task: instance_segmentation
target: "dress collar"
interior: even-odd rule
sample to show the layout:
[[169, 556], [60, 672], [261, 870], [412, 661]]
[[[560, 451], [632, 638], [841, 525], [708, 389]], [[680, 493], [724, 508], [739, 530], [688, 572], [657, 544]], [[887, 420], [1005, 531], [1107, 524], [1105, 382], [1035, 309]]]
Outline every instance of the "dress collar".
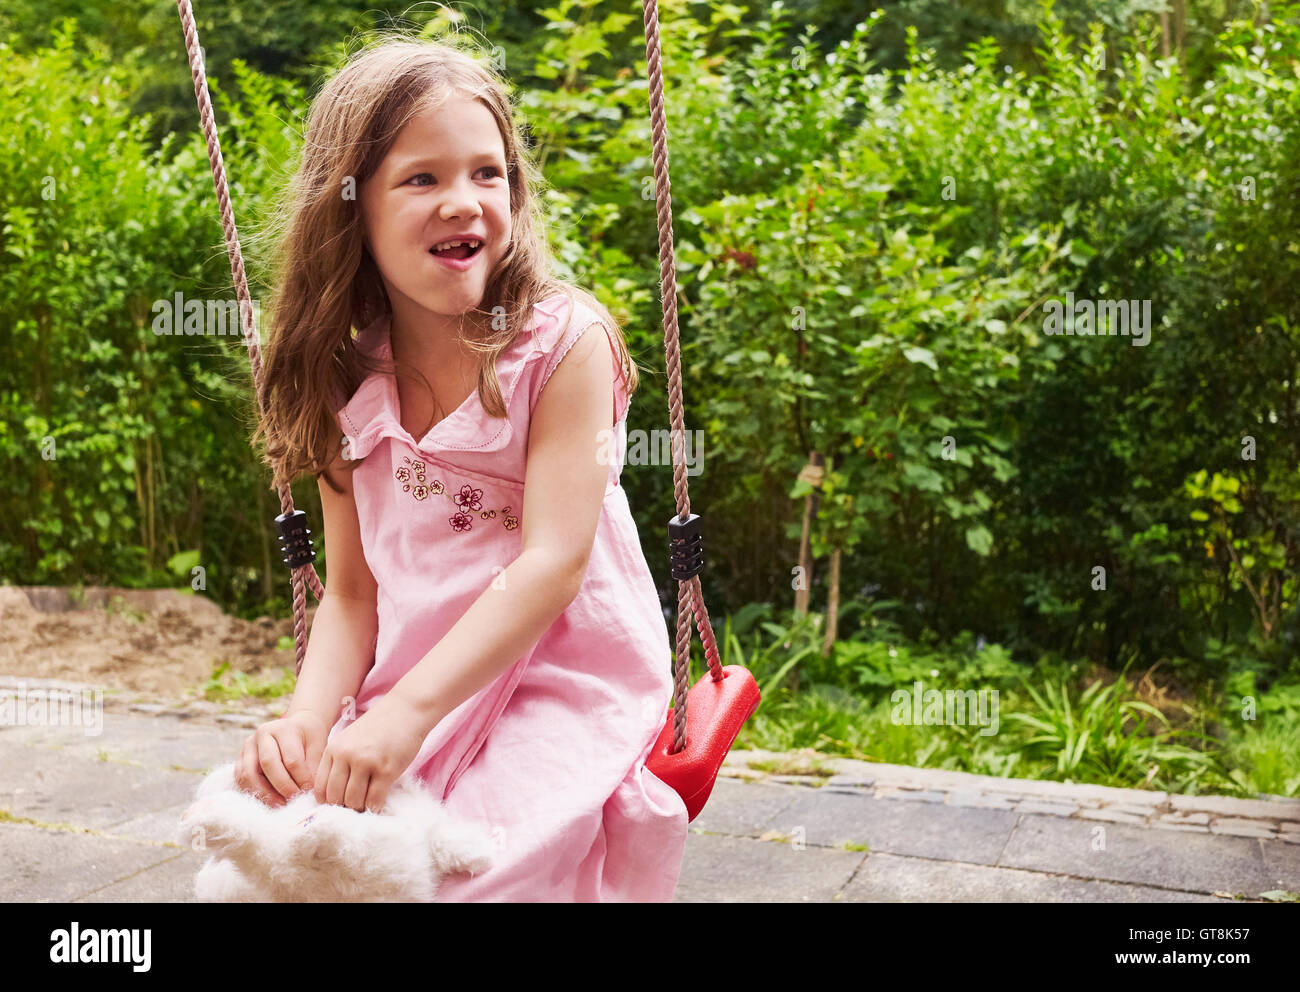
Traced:
[[[429, 456], [441, 451], [467, 451], [488, 452], [503, 449], [514, 435], [510, 417], [496, 418], [485, 412], [476, 388], [465, 401], [417, 441], [399, 422], [400, 405], [394, 376], [371, 371], [338, 414], [344, 434], [343, 458], [362, 459], [385, 437], [391, 437]], [[532, 322], [497, 359], [496, 369], [506, 409], [528, 364], [550, 350], [568, 304], [568, 298], [558, 294], [535, 304]], [[391, 318], [385, 315], [357, 333], [356, 348], [381, 360], [391, 360]]]

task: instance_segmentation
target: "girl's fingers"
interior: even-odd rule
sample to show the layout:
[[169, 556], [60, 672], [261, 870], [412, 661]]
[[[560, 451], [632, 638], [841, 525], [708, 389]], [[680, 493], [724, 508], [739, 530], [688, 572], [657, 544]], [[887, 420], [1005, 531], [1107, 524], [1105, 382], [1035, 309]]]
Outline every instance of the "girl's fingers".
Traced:
[[366, 809], [375, 813], [381, 812], [385, 804], [389, 786], [381, 784], [372, 776], [366, 798]]
[[343, 806], [346, 791], [350, 778], [348, 765], [344, 762], [339, 760], [335, 760], [331, 762], [326, 791], [326, 803]]
[[327, 804], [327, 794], [328, 778], [332, 768], [332, 756], [327, 752], [322, 755], [315, 772], [313, 789], [315, 798], [318, 804]]
[[291, 795], [309, 788], [311, 784], [311, 778], [300, 734], [290, 730], [276, 738], [284, 767], [291, 777], [294, 784]]
[[305, 762], [310, 778], [303, 788], [308, 789], [313, 789], [318, 774], [324, 749], [327, 743], [326, 739], [312, 734], [306, 734], [306, 743]]
[[259, 731], [257, 749], [261, 771], [269, 781], [278, 798], [286, 798], [297, 791], [292, 778], [285, 768], [277, 740], [271, 733]]
[[344, 805], [356, 811], [364, 811], [366, 807], [366, 797], [370, 781], [370, 776], [361, 770], [353, 768], [349, 776], [344, 797]]
[[267, 805], [277, 805], [281, 798], [261, 770], [255, 737], [251, 737], [246, 741], [241, 760], [244, 782], [240, 783], [243, 790], [251, 793]]

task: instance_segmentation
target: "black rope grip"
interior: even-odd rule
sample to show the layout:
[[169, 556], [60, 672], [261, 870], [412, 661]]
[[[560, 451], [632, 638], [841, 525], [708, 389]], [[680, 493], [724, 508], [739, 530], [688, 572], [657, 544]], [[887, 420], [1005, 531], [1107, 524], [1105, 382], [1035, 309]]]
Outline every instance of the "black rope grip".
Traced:
[[304, 511], [295, 508], [289, 515], [280, 514], [275, 519], [280, 538], [280, 547], [283, 563], [291, 569], [314, 563], [317, 556], [309, 536], [311, 532], [307, 526], [307, 517]]
[[704, 565], [703, 541], [701, 531], [701, 516], [691, 512], [683, 522], [677, 515], [670, 519], [668, 526], [670, 541], [670, 560], [673, 578], [680, 581], [688, 580], [702, 572]]

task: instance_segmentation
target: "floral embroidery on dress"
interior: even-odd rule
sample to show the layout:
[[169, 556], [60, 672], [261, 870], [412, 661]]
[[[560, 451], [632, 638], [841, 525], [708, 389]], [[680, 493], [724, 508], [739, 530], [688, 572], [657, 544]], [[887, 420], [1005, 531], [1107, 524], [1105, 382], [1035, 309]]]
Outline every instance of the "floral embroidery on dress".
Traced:
[[[456, 492], [449, 492], [442, 481], [437, 479], [426, 480], [426, 464], [422, 461], [403, 456], [404, 466], [395, 469], [395, 478], [402, 483], [402, 492], [408, 492], [418, 501], [423, 501], [431, 495], [446, 495], [460, 509], [447, 520], [454, 532], [463, 533], [472, 529], [473, 513], [477, 512], [480, 519], [494, 519], [498, 517], [498, 509], [484, 509], [482, 504], [483, 490], [468, 484], [462, 485]], [[504, 527], [508, 530], [515, 530], [519, 525], [518, 517], [510, 514], [511, 506], [504, 506], [500, 511]]]

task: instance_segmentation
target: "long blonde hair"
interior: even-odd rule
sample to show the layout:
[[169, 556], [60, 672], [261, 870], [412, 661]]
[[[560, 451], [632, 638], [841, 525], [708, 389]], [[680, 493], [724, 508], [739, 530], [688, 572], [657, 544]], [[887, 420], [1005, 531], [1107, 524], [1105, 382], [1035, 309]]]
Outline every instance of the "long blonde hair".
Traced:
[[[376, 171], [403, 128], [418, 112], [457, 93], [479, 100], [493, 114], [504, 145], [510, 191], [511, 244], [489, 279], [480, 305], [465, 315], [473, 336], [460, 335], [463, 346], [479, 355], [478, 394], [484, 410], [494, 417], [507, 416], [495, 360], [533, 320], [533, 305], [560, 292], [594, 309], [610, 325], [629, 398], [640, 379], [618, 323], [594, 296], [553, 276], [553, 258], [543, 232], [544, 215], [537, 194], [545, 182], [515, 121], [511, 100], [500, 77], [480, 60], [445, 43], [385, 34], [382, 40], [355, 53], [322, 89], [308, 110], [300, 164], [271, 213], [275, 241], [264, 375], [265, 409], [251, 441], [266, 440], [262, 457], [272, 467], [274, 488], [307, 472], [319, 478], [337, 457], [342, 440], [337, 414], [369, 372], [410, 371], [434, 395], [426, 378], [415, 369], [359, 352], [351, 333], [392, 312], [377, 265], [363, 242], [364, 227], [357, 199], [343, 196], [344, 188], [359, 189]], [[489, 319], [499, 305], [505, 323]]]

